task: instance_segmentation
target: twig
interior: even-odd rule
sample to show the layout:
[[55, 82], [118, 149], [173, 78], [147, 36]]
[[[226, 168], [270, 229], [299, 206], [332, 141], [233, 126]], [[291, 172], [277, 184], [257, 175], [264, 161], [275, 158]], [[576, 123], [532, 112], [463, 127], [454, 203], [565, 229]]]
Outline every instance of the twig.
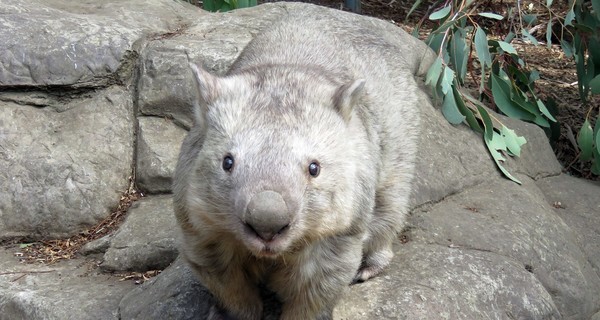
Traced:
[[20, 271], [4, 272], [0, 272], [0, 276], [3, 275], [22, 274], [33, 274], [48, 273], [58, 271], [56, 270], [44, 270], [42, 271]]

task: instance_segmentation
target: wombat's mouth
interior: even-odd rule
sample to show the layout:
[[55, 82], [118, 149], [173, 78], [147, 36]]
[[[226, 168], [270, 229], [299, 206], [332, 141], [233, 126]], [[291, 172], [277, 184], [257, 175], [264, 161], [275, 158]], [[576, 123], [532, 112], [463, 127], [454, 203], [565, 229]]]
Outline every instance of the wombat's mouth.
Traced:
[[244, 224], [243, 241], [250, 251], [257, 257], [264, 257], [273, 258], [278, 256], [287, 250], [290, 242], [289, 235], [290, 225], [283, 228], [276, 233], [269, 237], [262, 236], [254, 230], [251, 226]]

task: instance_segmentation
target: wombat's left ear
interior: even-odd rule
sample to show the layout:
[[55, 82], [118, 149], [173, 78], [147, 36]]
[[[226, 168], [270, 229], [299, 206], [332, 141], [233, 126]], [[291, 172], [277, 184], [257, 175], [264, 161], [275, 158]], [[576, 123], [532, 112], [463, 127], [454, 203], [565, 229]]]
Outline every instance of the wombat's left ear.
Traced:
[[353, 82], [343, 85], [337, 89], [333, 100], [334, 106], [339, 113], [346, 122], [350, 120], [352, 111], [355, 105], [359, 102], [362, 97], [364, 93], [364, 89], [365, 79], [358, 79]]

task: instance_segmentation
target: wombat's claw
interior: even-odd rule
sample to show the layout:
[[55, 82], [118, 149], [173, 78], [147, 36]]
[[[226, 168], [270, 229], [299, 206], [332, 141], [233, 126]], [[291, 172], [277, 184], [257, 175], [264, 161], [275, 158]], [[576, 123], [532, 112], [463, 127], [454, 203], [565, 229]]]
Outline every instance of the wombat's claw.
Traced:
[[351, 284], [361, 283], [375, 276], [383, 271], [384, 267], [374, 266], [362, 266], [358, 271], [353, 280]]

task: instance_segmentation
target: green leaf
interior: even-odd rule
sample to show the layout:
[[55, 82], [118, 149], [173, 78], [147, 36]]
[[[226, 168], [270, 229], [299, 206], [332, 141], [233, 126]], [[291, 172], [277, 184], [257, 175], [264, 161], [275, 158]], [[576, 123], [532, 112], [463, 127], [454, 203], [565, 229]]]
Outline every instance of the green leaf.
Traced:
[[502, 50], [510, 54], [517, 54], [517, 52], [512, 45], [503, 41], [497, 41]]
[[549, 8], [552, 4], [553, 0], [546, 0], [546, 7], [548, 7]]
[[449, 91], [451, 91], [451, 87], [454, 79], [454, 71], [450, 68], [446, 66], [445, 66], [443, 71], [443, 75], [441, 79], [441, 86], [442, 92], [445, 96]]
[[573, 26], [572, 21], [574, 20], [575, 16], [575, 14], [573, 8], [571, 8], [565, 17], [564, 24], [566, 26]]
[[562, 40], [560, 41], [562, 49], [564, 52], [567, 58], [569, 58], [573, 57], [574, 53], [574, 50], [572, 44], [564, 40]]
[[412, 13], [422, 2], [422, 0], [416, 0], [415, 2], [410, 9], [406, 17], [407, 20], [408, 18]]
[[468, 55], [468, 48], [465, 41], [466, 35], [463, 29], [457, 28], [454, 32], [451, 40], [449, 48], [451, 60], [455, 70], [457, 73], [457, 77], [460, 83], [464, 83], [467, 71]]
[[484, 136], [485, 140], [490, 140], [492, 139], [494, 130], [493, 129], [493, 123], [490, 116], [486, 109], [479, 105], [476, 105], [478, 111], [484, 125]]
[[596, 76], [589, 82], [589, 86], [591, 90], [592, 94], [600, 94], [600, 74]]
[[581, 152], [580, 155], [580, 161], [586, 161], [591, 160], [592, 156], [593, 140], [593, 131], [588, 119], [586, 119], [582, 126], [581, 130], [579, 132], [577, 139], [578, 145]]
[[440, 76], [441, 76], [442, 70], [442, 60], [438, 57], [430, 67], [427, 73], [426, 77], [425, 84], [429, 85], [433, 87], [436, 87]]
[[546, 32], [546, 36], [547, 48], [551, 48], [552, 42], [552, 20], [549, 20], [547, 24]]
[[455, 96], [457, 106], [462, 115], [465, 116], [467, 124], [475, 131], [478, 132], [483, 133], [483, 131], [471, 109], [467, 108], [465, 104], [463, 95], [458, 91], [456, 83], [452, 87], [454, 96]]
[[522, 136], [518, 136], [514, 131], [510, 129], [503, 125], [501, 129], [501, 134], [505, 141], [508, 152], [516, 156], [520, 156], [521, 150], [521, 146], [526, 143], [526, 139]]
[[483, 13], [478, 13], [478, 15], [488, 18], [490, 18], [498, 20], [503, 20], [504, 17], [501, 15], [493, 13], [487, 12], [481, 12]]
[[555, 118], [546, 107], [544, 103], [539, 99], [536, 97], [534, 97], [539, 110], [540, 110], [540, 112], [550, 120], [554, 122], [556, 122], [556, 120]]
[[462, 115], [458, 109], [455, 98], [453, 92], [455, 91], [451, 90], [445, 95], [442, 107], [442, 112], [445, 117], [451, 124], [456, 125], [461, 123], [465, 120], [465, 116]]
[[502, 155], [500, 151], [506, 151], [506, 145], [503, 138], [497, 133], [493, 131], [493, 135], [492, 139], [484, 139], [485, 143], [497, 166], [504, 175], [516, 183], [521, 184], [521, 182], [513, 176], [503, 167], [501, 162], [504, 162], [506, 159]]
[[19, 248], [22, 249], [32, 246], [35, 243], [21, 243], [20, 245], [19, 243]]
[[[596, 133], [595, 142], [596, 150], [599, 154], [600, 152], [600, 131], [599, 129]], [[596, 161], [600, 163], [600, 157], [596, 157]], [[597, 122], [600, 121], [600, 116], [599, 119], [595, 120], [598, 121], [595, 123], [599, 123]], [[597, 126], [598, 128], [598, 125]]]
[[441, 9], [430, 14], [429, 19], [432, 20], [437, 20], [441, 19], [445, 17], [449, 14], [451, 9], [450, 5], [447, 5]]
[[536, 38], [531, 35], [524, 27], [521, 31], [524, 36], [531, 41], [531, 43], [537, 46], [539, 43]]
[[510, 84], [500, 77], [495, 74], [491, 74], [492, 82], [492, 94], [494, 101], [496, 105], [503, 113], [512, 118], [532, 121], [536, 118], [532, 114], [524, 110], [519, 107], [515, 107], [511, 98], [510, 90]]
[[537, 21], [537, 15], [535, 14], [526, 14], [522, 16], [522, 18], [526, 25], [532, 25], [536, 23]]
[[484, 65], [491, 66], [491, 56], [489, 50], [486, 32], [478, 26], [475, 33], [475, 46], [478, 58], [483, 66]]

